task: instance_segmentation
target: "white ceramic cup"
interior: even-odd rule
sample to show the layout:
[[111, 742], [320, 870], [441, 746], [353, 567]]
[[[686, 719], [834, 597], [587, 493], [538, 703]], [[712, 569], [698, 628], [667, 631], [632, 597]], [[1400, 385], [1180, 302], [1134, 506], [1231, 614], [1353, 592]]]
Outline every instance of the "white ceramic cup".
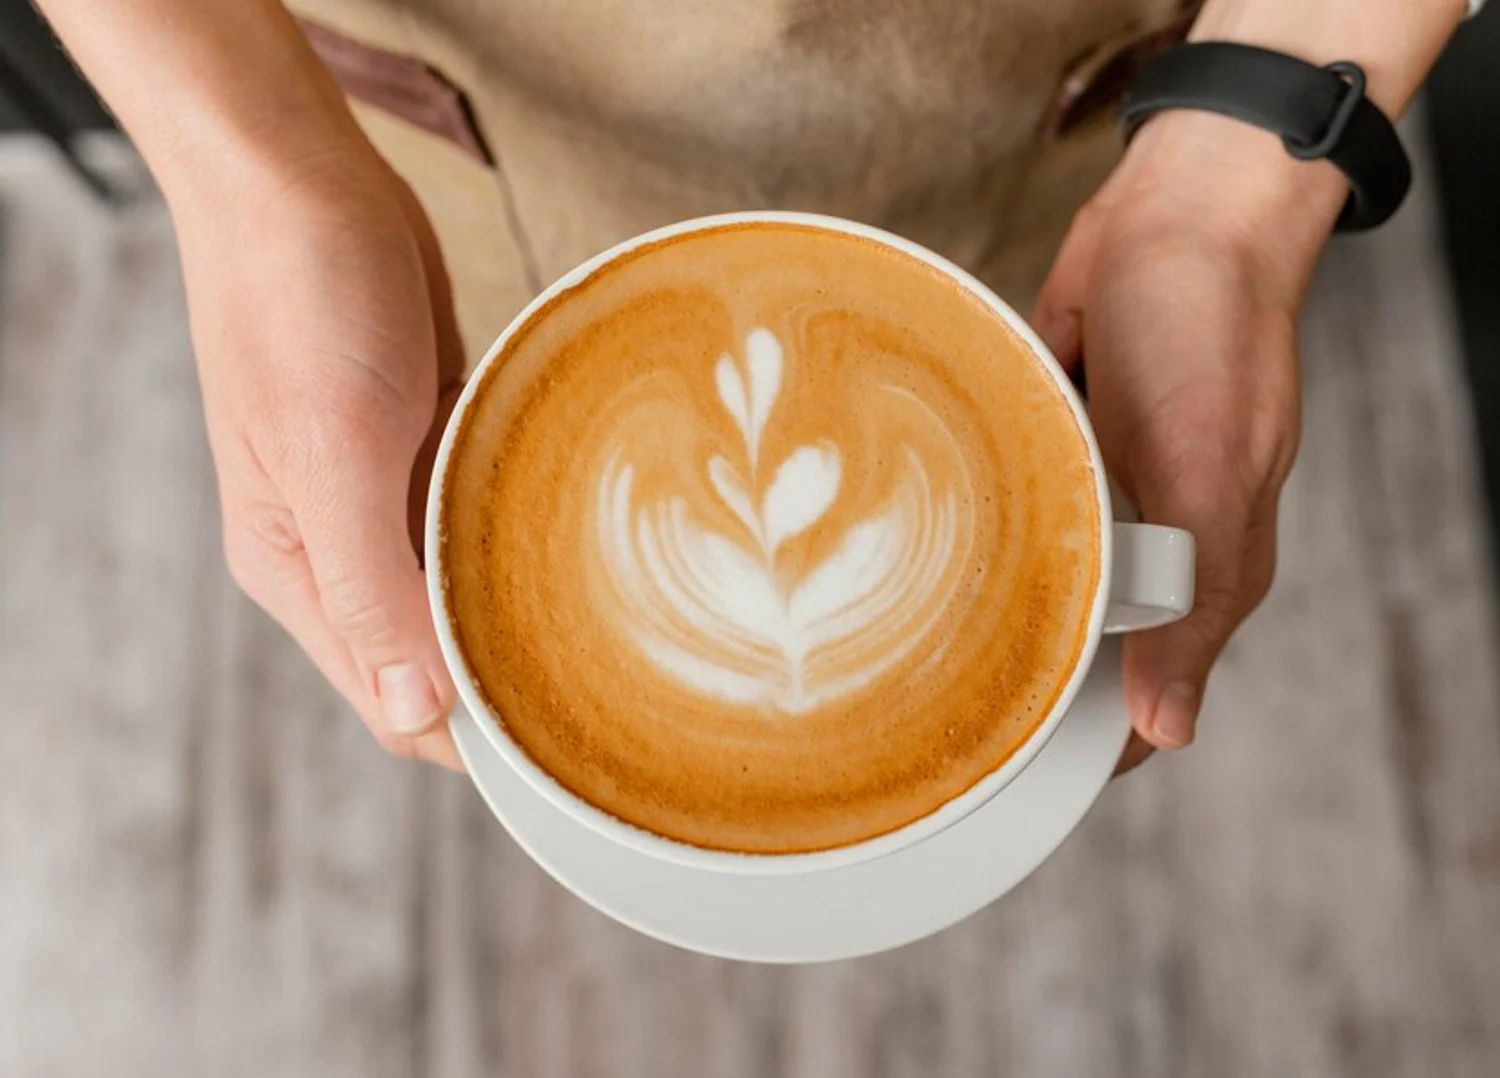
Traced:
[[[1151, 628], [1178, 619], [1192, 609], [1196, 548], [1192, 534], [1176, 528], [1119, 521], [1093, 430], [1081, 399], [1050, 351], [1016, 312], [970, 274], [942, 257], [900, 237], [857, 223], [820, 215], [778, 212], [745, 212], [685, 221], [633, 238], [581, 264], [537, 296], [500, 335], [470, 379], [449, 420], [435, 460], [426, 516], [427, 581], [433, 616], [447, 666], [457, 686], [461, 702], [477, 720], [491, 747], [539, 796], [578, 821], [609, 838], [655, 858], [689, 866], [738, 873], [801, 873], [849, 865], [882, 856], [921, 841], [960, 820], [989, 800], [1032, 762], [1061, 722], [1091, 666], [1101, 635]], [[674, 841], [628, 824], [573, 794], [537, 765], [506, 733], [500, 717], [491, 713], [467, 671], [446, 605], [440, 511], [452, 448], [483, 377], [509, 340], [558, 294], [581, 283], [622, 256], [643, 245], [715, 227], [758, 223], [786, 223], [809, 226], [880, 242], [931, 265], [990, 307], [1031, 349], [1058, 386], [1082, 430], [1091, 459], [1101, 523], [1099, 584], [1091, 605], [1087, 636], [1075, 667], [1054, 706], [1025, 743], [1000, 766], [962, 794], [900, 829], [861, 842], [816, 853], [747, 854], [710, 850]]]

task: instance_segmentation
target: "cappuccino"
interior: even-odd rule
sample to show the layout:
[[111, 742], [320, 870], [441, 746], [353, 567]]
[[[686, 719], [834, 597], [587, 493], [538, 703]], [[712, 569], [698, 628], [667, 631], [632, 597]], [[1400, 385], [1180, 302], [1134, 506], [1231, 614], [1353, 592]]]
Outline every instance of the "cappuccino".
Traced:
[[1099, 503], [1090, 451], [1070, 405], [1041, 361], [988, 304], [925, 262], [873, 239], [798, 224], [759, 223], [714, 227], [639, 247], [607, 264], [530, 315], [487, 370], [458, 429], [442, 493], [440, 537], [447, 613], [469, 674], [507, 736], [565, 789], [614, 817], [668, 839], [715, 850], [784, 855], [835, 848], [879, 836], [926, 816], [996, 770], [1024, 744], [1061, 695], [1085, 649], [1101, 572]]

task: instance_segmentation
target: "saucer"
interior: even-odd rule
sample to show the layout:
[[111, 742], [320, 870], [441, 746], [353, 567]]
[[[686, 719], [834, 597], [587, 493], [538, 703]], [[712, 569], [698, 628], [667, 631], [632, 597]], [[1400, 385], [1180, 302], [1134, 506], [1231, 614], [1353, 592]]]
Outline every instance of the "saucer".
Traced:
[[450, 726], [471, 777], [487, 804], [523, 849], [562, 885], [599, 911], [647, 935], [687, 949], [726, 958], [773, 963], [808, 963], [855, 957], [887, 950], [927, 937], [979, 911], [1020, 883], [1068, 836], [1108, 782], [1129, 730], [1121, 680], [1119, 639], [1106, 636], [1068, 714], [1030, 765], [988, 802], [952, 826], [912, 846], [872, 861], [800, 875], [740, 875], [664, 862], [603, 837], [547, 802], [494, 752], [477, 720], [460, 707]]

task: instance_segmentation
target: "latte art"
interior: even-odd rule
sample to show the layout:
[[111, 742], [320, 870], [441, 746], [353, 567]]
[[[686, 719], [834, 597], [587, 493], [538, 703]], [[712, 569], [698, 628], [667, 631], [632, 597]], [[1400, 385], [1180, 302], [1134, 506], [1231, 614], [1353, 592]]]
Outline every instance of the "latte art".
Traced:
[[882, 388], [935, 431], [948, 453], [941, 473], [953, 477], [947, 484], [935, 480], [915, 446], [898, 443], [891, 464], [897, 473], [891, 494], [874, 512], [848, 526], [831, 553], [800, 575], [777, 565], [782, 545], [820, 523], [840, 496], [843, 457], [832, 438], [795, 446], [779, 463], [760, 460], [763, 434], [780, 398], [786, 353], [773, 332], [758, 327], [745, 338], [743, 369], [726, 353], [713, 369], [717, 394], [741, 438], [737, 460], [716, 453], [706, 464], [708, 486], [738, 522], [740, 534], [728, 534], [699, 519], [684, 494], [638, 504], [628, 444], [615, 445], [598, 485], [598, 540], [612, 589], [599, 600], [617, 630], [659, 668], [685, 686], [728, 703], [766, 706], [794, 715], [869, 686], [920, 648], [939, 660], [945, 643], [931, 632], [953, 598], [972, 539], [972, 496], [960, 447], [933, 412], [899, 386]]
[[827, 849], [878, 836], [927, 815], [981, 781], [1023, 746], [1064, 689], [1084, 649], [1100, 571], [1098, 503], [1089, 446], [1057, 384], [993, 309], [943, 274], [888, 245], [812, 227], [768, 224], [719, 227], [640, 247], [552, 297], [509, 337], [475, 388], [453, 442], [440, 505], [439, 543], [448, 617], [471, 678], [506, 737], [555, 782], [600, 810], [654, 834], [702, 847], [768, 855]]

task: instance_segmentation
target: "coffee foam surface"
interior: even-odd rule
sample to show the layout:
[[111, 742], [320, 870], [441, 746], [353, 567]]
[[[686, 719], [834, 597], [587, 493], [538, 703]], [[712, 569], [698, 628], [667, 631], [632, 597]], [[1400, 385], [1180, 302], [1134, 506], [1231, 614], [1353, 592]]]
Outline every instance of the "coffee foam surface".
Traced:
[[448, 606], [468, 668], [513, 740], [568, 789], [625, 821], [685, 843], [748, 852], [795, 852], [841, 846], [892, 830], [935, 809], [1005, 762], [1046, 714], [1078, 661], [1099, 573], [1097, 502], [1087, 446], [1066, 401], [1033, 355], [990, 308], [924, 263], [873, 241], [790, 224], [720, 227], [639, 249], [562, 294], [509, 341], [478, 392], [455, 445], [441, 516]]

